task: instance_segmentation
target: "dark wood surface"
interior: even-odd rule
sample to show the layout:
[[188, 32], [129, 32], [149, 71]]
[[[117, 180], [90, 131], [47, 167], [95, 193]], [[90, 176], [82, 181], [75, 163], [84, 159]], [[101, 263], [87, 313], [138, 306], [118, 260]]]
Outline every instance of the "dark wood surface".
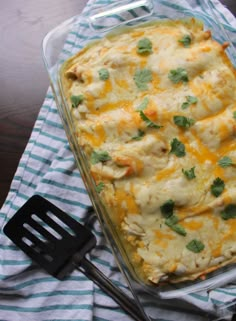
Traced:
[[80, 12], [88, 0], [42, 0], [38, 1], [26, 0], [2, 0], [0, 6], [0, 208], [7, 195], [13, 177], [19, 161], [29, 138], [40, 108], [43, 102], [49, 83], [48, 77], [42, 60], [41, 51], [41, 42], [46, 33], [61, 22], [70, 17]]
[[[26, 0], [8, 0], [1, 1], [0, 10], [0, 207], [5, 199], [9, 190], [11, 181], [13, 177], [19, 161], [29, 138], [32, 129], [40, 108], [43, 102], [49, 83], [48, 79], [41, 56], [41, 42], [45, 34], [51, 29], [59, 23], [72, 16], [80, 12], [87, 2], [86, 0], [42, 0], [38, 1]], [[222, 0], [222, 1], [236, 16], [236, 0]]]

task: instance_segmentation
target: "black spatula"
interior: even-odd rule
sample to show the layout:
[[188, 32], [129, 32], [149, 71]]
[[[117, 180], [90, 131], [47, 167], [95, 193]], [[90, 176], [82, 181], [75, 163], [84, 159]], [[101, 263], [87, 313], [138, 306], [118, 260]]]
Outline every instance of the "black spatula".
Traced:
[[85, 258], [85, 254], [89, 252], [96, 244], [96, 239], [89, 229], [85, 227], [48, 201], [41, 196], [35, 195], [28, 200], [9, 221], [3, 229], [5, 234], [22, 250], [34, 261], [50, 274], [58, 279], [62, 279], [75, 268], [79, 270], [98, 285], [99, 287], [111, 297], [131, 316], [138, 321], [147, 320], [140, 308], [135, 304], [134, 300], [129, 297], [117, 287], [99, 270], [90, 261]]

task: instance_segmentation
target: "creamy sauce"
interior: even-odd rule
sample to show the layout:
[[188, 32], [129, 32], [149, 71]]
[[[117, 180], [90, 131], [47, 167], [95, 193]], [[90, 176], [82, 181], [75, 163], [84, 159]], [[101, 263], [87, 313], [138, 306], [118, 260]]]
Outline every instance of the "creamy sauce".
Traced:
[[[83, 50], [67, 62], [63, 77], [67, 97], [75, 123], [79, 145], [86, 151], [89, 161], [95, 154], [98, 158], [90, 163], [91, 172], [97, 184], [103, 184], [100, 195], [113, 220], [132, 249], [129, 254], [131, 262], [137, 265], [145, 280], [157, 283], [162, 279], [177, 282], [187, 279], [193, 279], [228, 263], [235, 261], [236, 245], [236, 219], [223, 220], [221, 216], [223, 209], [230, 203], [236, 203], [236, 166], [221, 167], [218, 162], [225, 156], [233, 155], [236, 148], [236, 120], [233, 116], [236, 107], [236, 76], [235, 71], [224, 51], [223, 46], [212, 39], [210, 33], [203, 30], [202, 24], [197, 20], [186, 21], [158, 22], [129, 29], [118, 34], [110, 35]], [[161, 206], [171, 199], [174, 203], [173, 213], [179, 220], [176, 224], [186, 231], [184, 235], [166, 223]], [[224, 191], [217, 197], [211, 192], [212, 184], [217, 177], [224, 181]], [[172, 143], [175, 138], [183, 144], [185, 149], [185, 155], [179, 156], [172, 151]], [[193, 239], [203, 243], [203, 248], [196, 252], [189, 250], [187, 246]], [[144, 53], [137, 50], [142, 39], [148, 39], [149, 51]], [[78, 106], [72, 106], [70, 97], [82, 95], [83, 99]], [[188, 122], [184, 128], [175, 123], [174, 116], [180, 116]], [[178, 81], [169, 75], [181, 71], [187, 75], [187, 80], [181, 77]], [[106, 152], [109, 157], [104, 159], [97, 156], [100, 152]], [[105, 79], [99, 75], [103, 68], [109, 76]], [[194, 177], [188, 178], [186, 173], [194, 170]], [[182, 41], [187, 35], [190, 40], [187, 44]]]

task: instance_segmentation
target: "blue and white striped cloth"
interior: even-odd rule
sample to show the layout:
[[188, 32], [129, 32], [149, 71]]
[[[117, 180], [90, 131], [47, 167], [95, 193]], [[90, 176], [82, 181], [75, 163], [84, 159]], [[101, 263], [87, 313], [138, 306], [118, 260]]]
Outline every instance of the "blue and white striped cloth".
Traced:
[[[89, 224], [89, 219], [85, 214], [90, 202], [79, 172], [76, 168], [73, 156], [66, 138], [51, 90], [49, 89], [33, 130], [32, 134], [21, 159], [10, 189], [9, 193], [0, 213], [0, 321], [89, 321], [132, 320], [117, 305], [114, 301], [107, 296], [80, 272], [75, 271], [63, 281], [59, 281], [48, 275], [37, 266], [30, 261], [28, 257], [14, 246], [8, 238], [4, 236], [2, 229], [7, 221], [25, 202], [28, 198], [35, 194], [40, 194], [74, 217], [83, 224]], [[90, 260], [100, 269], [116, 284], [129, 294], [127, 285], [118, 269], [110, 249], [105, 240], [98, 222], [96, 222], [91, 228], [97, 239], [97, 247], [90, 255]], [[204, 310], [214, 311], [214, 309], [221, 311], [220, 307], [229, 304], [236, 296], [236, 284], [232, 284], [224, 288], [220, 288], [213, 291], [188, 296], [187, 301]], [[236, 40], [236, 19], [217, 0], [213, 0], [216, 13], [229, 31], [232, 38]], [[159, 1], [167, 9], [174, 6], [193, 8], [201, 13], [201, 0], [176, 0], [174, 4], [170, 1]], [[63, 52], [66, 58], [67, 53], [79, 47], [82, 35], [72, 32], [66, 41]], [[85, 9], [85, 13], [95, 6], [105, 5], [112, 2], [111, 0], [89, 0]], [[156, 320], [177, 320], [180, 316], [174, 313], [163, 310], [163, 314], [160, 313]], [[190, 317], [181, 313], [182, 320], [207, 320], [201, 317]], [[228, 319], [233, 314], [229, 312]]]

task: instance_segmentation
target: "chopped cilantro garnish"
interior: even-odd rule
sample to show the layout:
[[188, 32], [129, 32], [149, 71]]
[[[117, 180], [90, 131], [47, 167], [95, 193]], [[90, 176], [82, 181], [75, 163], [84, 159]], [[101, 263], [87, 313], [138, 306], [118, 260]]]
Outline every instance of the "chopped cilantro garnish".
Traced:
[[111, 158], [109, 154], [107, 153], [109, 152], [103, 151], [93, 151], [91, 155], [91, 156], [90, 160], [92, 164], [95, 164], [101, 162], [105, 162], [109, 160], [111, 160]]
[[132, 137], [132, 140], [141, 140], [141, 139], [145, 134], [145, 132], [140, 129], [138, 129], [138, 134], [137, 135]]
[[233, 163], [231, 158], [227, 156], [225, 156], [221, 158], [218, 162], [219, 165], [223, 168], [229, 167], [229, 166], [233, 165]]
[[96, 191], [99, 193], [102, 191], [105, 185], [103, 182], [99, 182], [96, 186]]
[[189, 170], [186, 170], [182, 169], [183, 174], [185, 175], [188, 180], [192, 180], [192, 179], [196, 178], [195, 173], [195, 167], [193, 167]]
[[190, 36], [189, 35], [185, 35], [179, 40], [177, 40], [185, 46], [183, 47], [189, 47], [191, 43], [192, 40]]
[[205, 247], [203, 243], [200, 240], [194, 239], [193, 240], [189, 242], [186, 246], [187, 249], [195, 253], [200, 253]]
[[226, 220], [236, 218], [236, 204], [228, 204], [225, 208], [220, 214], [222, 218], [222, 219]]
[[147, 84], [148, 82], [152, 81], [152, 73], [150, 69], [145, 68], [143, 69], [137, 69], [134, 75], [134, 80], [137, 87], [141, 90], [146, 90], [148, 89]]
[[174, 211], [175, 202], [173, 200], [169, 199], [169, 200], [164, 203], [164, 204], [160, 206], [161, 214], [166, 218], [168, 218], [172, 216]]
[[72, 95], [70, 98], [72, 104], [72, 108], [77, 108], [80, 103], [81, 105], [82, 101], [83, 103], [84, 97], [81, 93], [81, 95], [76, 95], [78, 96]]
[[197, 97], [193, 96], [187, 96], [186, 98], [186, 102], [183, 103], [181, 107], [182, 109], [186, 109], [192, 104], [196, 104], [198, 101]]
[[211, 193], [216, 197], [220, 196], [222, 193], [225, 187], [225, 183], [224, 182], [221, 178], [217, 177], [213, 182], [213, 184], [211, 186]]
[[147, 106], [149, 102], [149, 100], [146, 96], [141, 103], [137, 108], [136, 110], [139, 111], [144, 111], [142, 110], [146, 109]]
[[234, 111], [233, 114], [233, 118], [236, 119], [236, 111]]
[[166, 225], [170, 226], [178, 223], [179, 220], [177, 216], [176, 215], [172, 215], [166, 219], [165, 222]]
[[178, 221], [178, 217], [174, 215], [171, 216], [165, 220], [165, 224], [177, 233], [181, 235], [186, 236], [187, 232], [186, 234], [185, 228], [178, 224], [177, 225]]
[[164, 127], [159, 125], [158, 125], [153, 122], [146, 116], [142, 110], [140, 111], [139, 112], [140, 116], [142, 120], [146, 122], [148, 128], [149, 127], [158, 129], [162, 127]]
[[182, 109], [186, 109], [191, 105], [187, 102], [184, 102], [181, 106]]
[[189, 81], [187, 71], [185, 69], [181, 68], [178, 68], [174, 70], [170, 70], [169, 75], [168, 73], [168, 77], [173, 83], [177, 83], [181, 82], [185, 83]]
[[165, 218], [170, 218], [173, 214], [174, 206], [175, 204], [173, 200], [169, 199], [170, 200], [167, 200], [164, 204], [160, 206], [160, 210], [162, 214]]
[[181, 235], [186, 236], [187, 234], [183, 226], [182, 226], [178, 224], [175, 224], [168, 226], [177, 233]]
[[174, 116], [173, 119], [175, 124], [180, 127], [187, 128], [188, 128], [194, 124], [196, 122], [193, 119], [185, 117], [186, 116]]
[[171, 143], [171, 148], [170, 153], [172, 153], [176, 155], [178, 157], [182, 157], [186, 155], [185, 150], [185, 145], [180, 141], [176, 138], [174, 138]]
[[187, 96], [186, 99], [187, 97], [187, 102], [191, 103], [189, 104], [194, 104], [198, 102], [198, 101], [197, 97], [193, 96]]
[[145, 54], [149, 54], [152, 53], [152, 42], [147, 38], [143, 38], [139, 40], [137, 46], [137, 53], [145, 55]]
[[105, 80], [109, 79], [109, 71], [105, 68], [101, 68], [98, 72], [100, 80]]

